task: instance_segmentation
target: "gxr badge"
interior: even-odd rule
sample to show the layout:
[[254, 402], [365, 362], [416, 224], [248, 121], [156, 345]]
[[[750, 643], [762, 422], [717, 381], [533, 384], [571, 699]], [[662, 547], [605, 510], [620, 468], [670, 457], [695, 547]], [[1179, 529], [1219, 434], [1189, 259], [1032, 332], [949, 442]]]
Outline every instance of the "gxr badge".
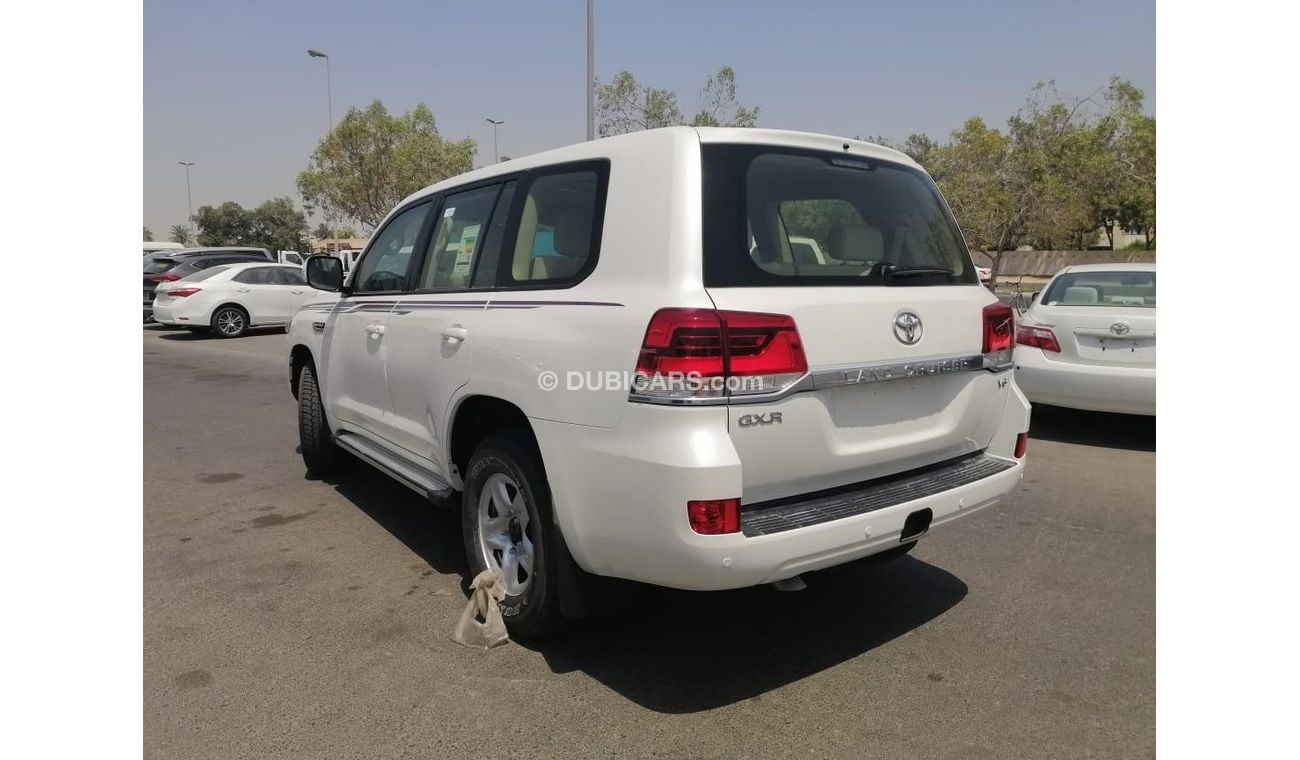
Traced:
[[782, 420], [782, 412], [772, 412], [763, 414], [752, 414], [744, 415], [739, 418], [738, 423], [741, 428], [747, 428], [755, 426], [777, 424], [781, 424]]

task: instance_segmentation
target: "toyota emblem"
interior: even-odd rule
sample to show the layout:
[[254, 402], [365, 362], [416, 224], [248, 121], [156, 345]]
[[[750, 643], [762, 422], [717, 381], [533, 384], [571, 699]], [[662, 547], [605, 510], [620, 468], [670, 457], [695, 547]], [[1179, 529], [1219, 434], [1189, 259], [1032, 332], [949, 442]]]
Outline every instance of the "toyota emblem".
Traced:
[[1121, 336], [1127, 334], [1131, 328], [1127, 323], [1122, 322], [1118, 322], [1111, 325], [1109, 329], [1114, 335]]
[[923, 333], [922, 321], [916, 313], [904, 310], [896, 314], [893, 320], [893, 330], [896, 337], [900, 342], [906, 345], [914, 345], [921, 340]]

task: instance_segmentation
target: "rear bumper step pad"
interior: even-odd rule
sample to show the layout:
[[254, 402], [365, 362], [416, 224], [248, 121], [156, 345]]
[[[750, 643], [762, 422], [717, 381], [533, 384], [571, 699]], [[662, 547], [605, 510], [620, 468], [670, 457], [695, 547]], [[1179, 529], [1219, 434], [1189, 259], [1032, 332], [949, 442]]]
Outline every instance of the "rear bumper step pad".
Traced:
[[745, 536], [752, 537], [772, 534], [854, 516], [894, 506], [954, 489], [1000, 473], [1015, 466], [1013, 462], [977, 453], [881, 478], [799, 496], [741, 506], [741, 529]]

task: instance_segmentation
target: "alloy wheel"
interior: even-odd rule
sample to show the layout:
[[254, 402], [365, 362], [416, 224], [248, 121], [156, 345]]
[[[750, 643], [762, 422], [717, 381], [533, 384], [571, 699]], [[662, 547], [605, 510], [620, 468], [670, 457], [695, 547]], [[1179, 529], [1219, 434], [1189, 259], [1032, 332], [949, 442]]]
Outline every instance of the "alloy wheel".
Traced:
[[533, 573], [535, 554], [533, 530], [524, 496], [517, 483], [505, 473], [494, 473], [485, 481], [478, 500], [477, 509], [479, 551], [488, 569], [501, 569], [507, 593], [512, 596], [522, 595], [527, 588]]

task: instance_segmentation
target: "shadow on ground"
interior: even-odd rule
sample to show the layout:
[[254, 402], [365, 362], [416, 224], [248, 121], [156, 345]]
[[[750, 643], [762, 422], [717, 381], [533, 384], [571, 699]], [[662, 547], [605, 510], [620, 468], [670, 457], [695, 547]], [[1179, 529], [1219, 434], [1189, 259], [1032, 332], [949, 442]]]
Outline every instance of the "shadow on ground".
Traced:
[[613, 691], [647, 709], [674, 714], [703, 711], [751, 699], [864, 654], [931, 621], [959, 603], [967, 592], [966, 584], [945, 571], [909, 556], [876, 566], [859, 563], [805, 576], [810, 588], [799, 592], [778, 592], [766, 586], [725, 592], [685, 592], [641, 586], [631, 588], [623, 608], [599, 618], [574, 622], [568, 631], [545, 640], [518, 642], [541, 653], [554, 673], [581, 671]]
[[[205, 341], [209, 340], [218, 341], [226, 339], [210, 331], [200, 332], [193, 332], [181, 327], [171, 328], [164, 326], [160, 326], [153, 331], [161, 333], [158, 337], [162, 340], [183, 342], [196, 341]], [[284, 327], [254, 327], [248, 329], [244, 336], [249, 336], [279, 333], [284, 334]], [[232, 340], [239, 340], [239, 338], [233, 338]]]
[[1034, 404], [1032, 411], [1030, 437], [1036, 439], [1102, 447], [1140, 451], [1156, 451], [1156, 417], [1084, 411]]
[[[356, 506], [440, 573], [465, 575], [468, 571], [465, 556], [459, 515], [435, 505], [382, 473], [359, 461], [351, 461], [346, 472], [328, 481], [338, 493]], [[466, 587], [467, 581], [462, 580], [462, 588]]]
[[[883, 563], [864, 561], [805, 575], [807, 590], [783, 593], [766, 586], [723, 592], [686, 592], [629, 583], [620, 585], [613, 610], [594, 618], [570, 621], [565, 631], [544, 639], [515, 642], [542, 655], [553, 673], [583, 672], [619, 695], [652, 711], [675, 714], [703, 711], [751, 699], [864, 654], [937, 618], [962, 601], [968, 587], [952, 574], [917, 559], [904, 557]], [[441, 573], [461, 575], [464, 591], [467, 571], [459, 515], [431, 505], [413, 492], [366, 465], [354, 461], [347, 472], [332, 482], [337, 491]]]

